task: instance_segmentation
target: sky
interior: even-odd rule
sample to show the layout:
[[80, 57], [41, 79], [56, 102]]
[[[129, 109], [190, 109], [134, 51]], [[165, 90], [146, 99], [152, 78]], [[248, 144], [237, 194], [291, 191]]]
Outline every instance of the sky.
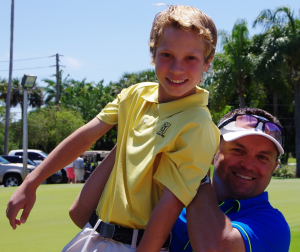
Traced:
[[[14, 21], [13, 62], [13, 78], [21, 78], [25, 74], [32, 74], [37, 76], [37, 84], [43, 87], [47, 86], [42, 79], [51, 79], [55, 81], [55, 53], [60, 55], [60, 67], [63, 71], [63, 78], [68, 77], [80, 81], [84, 79], [88, 82], [97, 82], [104, 80], [105, 86], [111, 81], [117, 81], [126, 72], [137, 72], [152, 68], [148, 44], [151, 27], [154, 16], [167, 7], [158, 4], [160, 0], [111, 0], [107, 1], [97, 0], [15, 0]], [[272, 9], [288, 4], [299, 18], [300, 0], [254, 0], [250, 1], [240, 0], [215, 0], [205, 1], [197, 0], [173, 1], [165, 0], [162, 2], [171, 5], [178, 4], [194, 6], [212, 17], [218, 30], [231, 31], [235, 22], [239, 19], [246, 19], [250, 36], [262, 32], [260, 27], [252, 28], [253, 21], [263, 9]], [[1, 12], [0, 33], [0, 78], [8, 79], [9, 73], [11, 0], [1, 0], [0, 5]], [[10, 110], [15, 114], [17, 119], [21, 117], [21, 109], [17, 107]]]

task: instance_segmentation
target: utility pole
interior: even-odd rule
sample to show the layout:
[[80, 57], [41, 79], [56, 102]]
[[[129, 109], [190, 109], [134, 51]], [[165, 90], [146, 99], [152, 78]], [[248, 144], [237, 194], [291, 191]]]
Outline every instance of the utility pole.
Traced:
[[13, 41], [14, 21], [14, 0], [12, 0], [11, 5], [11, 28], [10, 47], [10, 53], [9, 72], [9, 78], [7, 90], [6, 104], [5, 129], [4, 142], [4, 146], [3, 150], [5, 156], [6, 155], [8, 154], [8, 145], [9, 125], [9, 121], [10, 105], [11, 85], [12, 80], [13, 60]]
[[59, 73], [59, 54], [56, 54], [56, 105], [59, 105], [59, 80], [60, 79], [59, 76], [60, 78]]
[[64, 67], [66, 66], [59, 65], [59, 56], [64, 56], [62, 55], [57, 54], [55, 55], [50, 56], [52, 57], [56, 56], [56, 65], [50, 66], [52, 67], [56, 66], [56, 74], [51, 75], [56, 77], [56, 105], [59, 105], [60, 91], [60, 87], [59, 82], [61, 78], [60, 77], [59, 67], [62, 66], [60, 67]]

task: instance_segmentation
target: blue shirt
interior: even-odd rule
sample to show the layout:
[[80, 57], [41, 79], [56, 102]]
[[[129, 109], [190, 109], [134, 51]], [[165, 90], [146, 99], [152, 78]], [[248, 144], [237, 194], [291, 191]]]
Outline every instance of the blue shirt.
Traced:
[[[266, 191], [260, 195], [252, 198], [241, 200], [236, 200], [230, 199], [226, 200], [221, 204], [219, 206], [222, 211], [231, 220], [232, 226], [239, 230], [243, 238], [247, 252], [288, 252], [290, 243], [290, 229], [283, 215], [276, 209], [271, 206], [268, 199], [268, 193]], [[189, 240], [186, 222], [186, 209], [184, 208], [176, 222], [173, 228], [172, 233], [171, 252], [176, 252], [183, 251], [191, 252], [192, 250]]]

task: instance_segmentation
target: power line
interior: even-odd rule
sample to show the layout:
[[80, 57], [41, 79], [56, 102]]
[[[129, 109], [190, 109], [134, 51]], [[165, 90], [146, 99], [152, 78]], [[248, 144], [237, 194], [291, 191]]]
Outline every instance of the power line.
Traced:
[[[15, 61], [21, 61], [32, 60], [46, 58], [54, 57], [55, 55], [51, 56], [47, 56], [43, 57], [31, 58], [24, 59], [12, 60]], [[10, 62], [8, 61], [0, 61], [0, 63], [6, 62]]]
[[[65, 67], [66, 71], [67, 69], [74, 73], [74, 74], [80, 78], [82, 78], [77, 74], [73, 71], [73, 70], [66, 66]], [[62, 60], [61, 62], [63, 63]]]
[[[29, 68], [17, 69], [13, 69], [13, 71], [22, 70], [33, 69], [46, 68], [51, 67], [49, 66], [45, 67], [47, 66], [43, 67], [37, 67]], [[10, 71], [8, 70], [0, 70], [1, 72], [4, 71]]]

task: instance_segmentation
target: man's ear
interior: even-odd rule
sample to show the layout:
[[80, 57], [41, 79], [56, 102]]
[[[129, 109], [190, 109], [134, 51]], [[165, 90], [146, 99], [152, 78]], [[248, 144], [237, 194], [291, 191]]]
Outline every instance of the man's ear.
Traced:
[[277, 161], [276, 160], [275, 165], [272, 172], [274, 172], [279, 163], [279, 161]]

